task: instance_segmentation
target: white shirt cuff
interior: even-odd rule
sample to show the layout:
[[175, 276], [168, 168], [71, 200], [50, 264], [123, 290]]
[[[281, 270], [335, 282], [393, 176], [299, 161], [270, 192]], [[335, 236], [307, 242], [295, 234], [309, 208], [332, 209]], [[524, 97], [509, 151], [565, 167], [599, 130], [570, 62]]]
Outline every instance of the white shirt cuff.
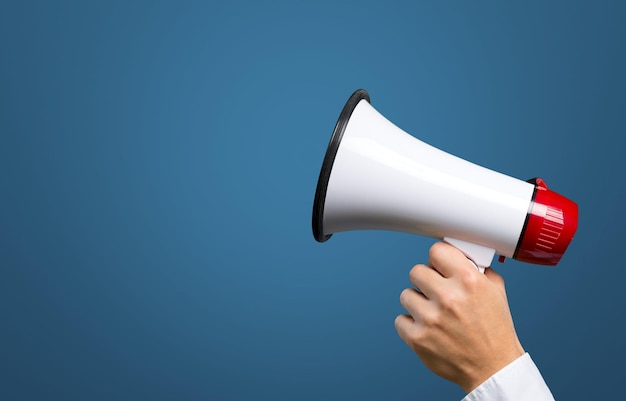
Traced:
[[555, 401], [541, 374], [527, 352], [493, 375], [470, 393], [461, 401]]

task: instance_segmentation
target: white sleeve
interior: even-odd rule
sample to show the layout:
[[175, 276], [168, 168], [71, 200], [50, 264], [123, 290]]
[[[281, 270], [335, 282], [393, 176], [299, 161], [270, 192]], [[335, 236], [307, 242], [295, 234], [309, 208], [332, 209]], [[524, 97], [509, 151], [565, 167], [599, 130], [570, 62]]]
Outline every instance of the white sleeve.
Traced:
[[555, 401], [541, 374], [528, 353], [525, 354], [509, 364], [496, 373], [468, 394], [462, 401], [551, 401]]

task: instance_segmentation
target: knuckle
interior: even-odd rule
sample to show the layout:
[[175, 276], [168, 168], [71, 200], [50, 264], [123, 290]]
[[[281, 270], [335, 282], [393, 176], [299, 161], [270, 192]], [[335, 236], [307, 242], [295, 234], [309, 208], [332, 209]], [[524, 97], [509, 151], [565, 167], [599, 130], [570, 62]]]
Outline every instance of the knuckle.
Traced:
[[401, 325], [403, 317], [403, 315], [398, 315], [395, 319], [394, 321], [394, 325], [397, 330]]
[[420, 316], [420, 319], [422, 323], [425, 327], [437, 327], [440, 325], [441, 321], [441, 314], [436, 311], [432, 310], [430, 311], [423, 311]]
[[442, 242], [438, 242], [434, 244], [433, 244], [430, 249], [429, 251], [429, 255], [431, 259], [436, 259], [442, 255], [445, 252], [446, 244]]
[[415, 284], [421, 274], [421, 271], [425, 265], [417, 264], [410, 270], [409, 275], [410, 281]]
[[457, 292], [449, 291], [439, 295], [439, 303], [444, 310], [451, 310], [455, 308], [459, 303], [460, 301], [459, 296], [455, 293]]
[[461, 282], [466, 288], [471, 290], [477, 288], [480, 282], [479, 278], [483, 278], [473, 269], [464, 269], [459, 272], [459, 278]]
[[429, 254], [429, 265], [434, 266], [438, 266], [446, 262], [447, 258], [447, 254], [451, 248], [448, 244], [441, 242], [437, 242], [430, 247]]
[[412, 347], [419, 349], [421, 349], [425, 340], [427, 335], [425, 330], [421, 327], [414, 330], [410, 333], [409, 339]]
[[400, 293], [400, 302], [402, 306], [406, 305], [409, 301], [411, 294], [410, 295], [411, 289], [407, 288]]

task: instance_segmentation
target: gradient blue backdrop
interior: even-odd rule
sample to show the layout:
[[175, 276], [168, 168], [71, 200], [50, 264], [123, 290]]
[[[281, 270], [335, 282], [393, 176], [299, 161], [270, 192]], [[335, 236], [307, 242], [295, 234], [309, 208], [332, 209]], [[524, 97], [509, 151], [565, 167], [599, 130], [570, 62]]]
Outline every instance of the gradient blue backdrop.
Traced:
[[505, 278], [519, 337], [539, 366], [558, 400], [620, 399], [623, 381], [626, 264], [624, 260], [624, 135], [626, 131], [626, 8], [621, 1], [437, 2], [414, 1], [304, 2], [205, 1], [58, 2], [4, 1], [0, 6], [0, 394], [2, 400], [455, 400], [464, 396], [460, 389], [429, 372], [395, 333], [392, 320], [402, 311], [398, 299], [413, 264], [425, 261], [432, 240], [398, 233], [364, 232], [337, 234], [325, 245], [314, 242], [310, 227], [312, 202], [322, 157], [339, 111], [355, 88], [368, 89], [373, 105], [399, 126], [428, 143], [479, 164], [522, 179], [541, 175], [551, 187], [580, 203], [579, 233], [557, 269], [510, 262], [496, 266]]

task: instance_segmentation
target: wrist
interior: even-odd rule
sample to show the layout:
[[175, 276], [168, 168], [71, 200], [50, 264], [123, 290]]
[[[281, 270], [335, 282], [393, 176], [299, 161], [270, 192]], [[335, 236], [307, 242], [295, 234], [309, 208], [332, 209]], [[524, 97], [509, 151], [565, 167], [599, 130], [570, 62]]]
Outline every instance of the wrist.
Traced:
[[518, 340], [516, 342], [516, 346], [507, 352], [499, 354], [498, 357], [483, 365], [482, 368], [473, 370], [464, 383], [456, 383], [464, 390], [466, 394], [468, 394], [498, 372], [525, 354], [525, 352]]

